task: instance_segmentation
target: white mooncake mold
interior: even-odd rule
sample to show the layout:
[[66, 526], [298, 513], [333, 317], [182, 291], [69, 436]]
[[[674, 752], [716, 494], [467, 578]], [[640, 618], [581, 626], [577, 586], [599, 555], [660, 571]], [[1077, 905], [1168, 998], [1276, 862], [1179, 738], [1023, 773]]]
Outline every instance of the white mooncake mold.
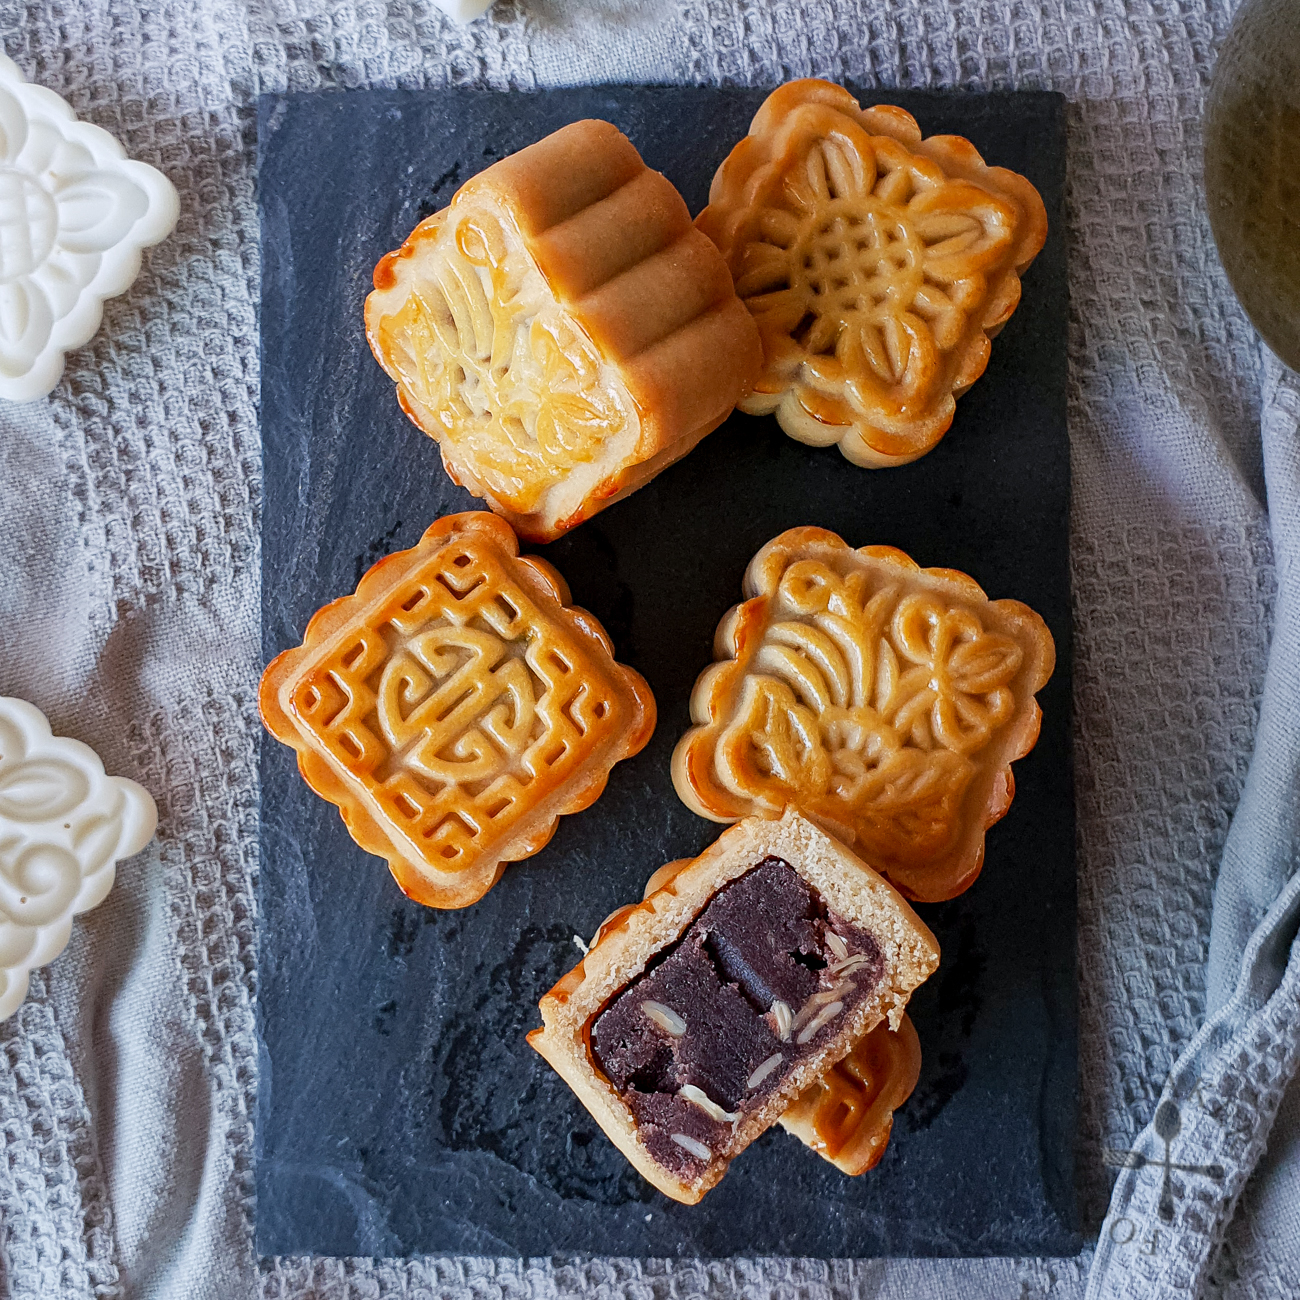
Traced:
[[434, 0], [437, 7], [458, 23], [465, 24], [477, 19], [491, 7], [493, 0]]
[[14, 62], [0, 53], [0, 398], [25, 402], [48, 394], [63, 372], [65, 353], [86, 343], [99, 328], [104, 300], [126, 291], [139, 272], [142, 248], [163, 240], [175, 226], [179, 210], [178, 194], [164, 175], [148, 165], [127, 158], [120, 144], [102, 128], [78, 120], [69, 105], [49, 89], [28, 83]]
[[73, 916], [99, 905], [112, 887], [117, 861], [137, 853], [152, 839], [158, 814], [149, 793], [133, 781], [107, 776], [96, 752], [76, 740], [54, 736], [43, 713], [23, 700], [0, 696], [0, 1020], [14, 1014], [26, 995], [31, 970], [56, 958], [69, 941]]

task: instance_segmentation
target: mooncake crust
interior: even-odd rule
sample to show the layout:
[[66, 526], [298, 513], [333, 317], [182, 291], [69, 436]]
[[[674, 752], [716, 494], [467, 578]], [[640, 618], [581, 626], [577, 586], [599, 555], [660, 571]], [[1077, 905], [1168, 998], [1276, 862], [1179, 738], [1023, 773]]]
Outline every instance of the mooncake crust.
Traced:
[[429, 907], [460, 908], [476, 901], [497, 882], [507, 864], [537, 853], [554, 835], [559, 817], [586, 809], [602, 792], [613, 764], [640, 751], [655, 728], [655, 700], [642, 676], [614, 660], [612, 645], [598, 619], [572, 604], [566, 582], [552, 566], [535, 557], [520, 557], [517, 538], [507, 523], [483, 511], [446, 516], [429, 527], [414, 548], [384, 557], [363, 576], [355, 592], [321, 608], [308, 623], [302, 644], [278, 655], [263, 673], [257, 703], [268, 731], [297, 752], [300, 772], [314, 792], [337, 806], [350, 834], [361, 847], [385, 859], [403, 894]]
[[[727, 267], [711, 242], [693, 227], [684, 200], [667, 179], [646, 167], [632, 143], [608, 121], [578, 121], [490, 167], [461, 186], [448, 208], [421, 222], [400, 247], [379, 260], [365, 310], [367, 338], [378, 362], [396, 382], [399, 401], [413, 422], [440, 443], [445, 468], [454, 481], [481, 497], [530, 541], [550, 541], [629, 493], [686, 453], [727, 417], [758, 371], [762, 353], [756, 325], [736, 296]], [[447, 378], [453, 361], [461, 366], [461, 381]], [[427, 340], [422, 360], [413, 338]]]
[[1056, 660], [1053, 638], [1040, 616], [1018, 600], [990, 600], [974, 579], [953, 569], [923, 569], [896, 547], [868, 546], [855, 550], [829, 530], [804, 526], [782, 533], [757, 552], [743, 579], [744, 602], [724, 614], [715, 636], [715, 662], [699, 676], [691, 697], [692, 727], [674, 748], [673, 781], [681, 800], [700, 815], [723, 822], [756, 815], [776, 816], [789, 803], [851, 846], [909, 898], [927, 903], [953, 898], [972, 884], [983, 865], [985, 831], [1008, 812], [1015, 790], [1011, 764], [1034, 748], [1042, 717], [1035, 695], [1049, 680]]
[[1048, 222], [1041, 196], [1026, 178], [1005, 168], [989, 167], [968, 139], [948, 134], [923, 138], [915, 118], [895, 105], [860, 106], [847, 89], [809, 78], [785, 84], [770, 95], [712, 181], [709, 205], [695, 221], [723, 253], [741, 298], [757, 319], [765, 350], [762, 371], [740, 409], [756, 414], [774, 413], [788, 435], [815, 445], [838, 445], [847, 459], [872, 468], [905, 463], [928, 452], [950, 427], [958, 397], [984, 372], [992, 339], [1012, 315], [1020, 299], [1020, 277], [1045, 243]]
[[[556, 1070], [626, 1158], [658, 1189], [681, 1203], [696, 1204], [724, 1175], [731, 1159], [777, 1120], [814, 1081], [878, 1023], [899, 1024], [910, 993], [938, 967], [939, 949], [934, 937], [893, 887], [842, 845], [792, 809], [778, 819], [750, 818], [728, 829], [699, 857], [667, 864], [655, 878], [661, 883], [640, 902], [619, 909], [601, 925], [585, 957], [539, 1001], [544, 1026], [529, 1033], [527, 1042]], [[612, 997], [643, 972], [655, 955], [680, 938], [716, 893], [771, 854], [789, 864], [835, 911], [873, 937], [884, 957], [883, 976], [871, 995], [859, 1004], [824, 1048], [804, 1060], [760, 1107], [745, 1114], [736, 1125], [733, 1154], [714, 1161], [696, 1178], [679, 1177], [654, 1160], [639, 1138], [632, 1112], [594, 1062], [590, 1042], [591, 1023]]]
[[883, 1156], [892, 1131], [893, 1113], [909, 1098], [919, 1079], [921, 1063], [920, 1040], [910, 1018], [904, 1013], [896, 1030], [883, 1020], [859, 1040], [845, 1057], [829, 1068], [793, 1102], [778, 1121], [783, 1128], [848, 1176], [858, 1176], [875, 1167]]

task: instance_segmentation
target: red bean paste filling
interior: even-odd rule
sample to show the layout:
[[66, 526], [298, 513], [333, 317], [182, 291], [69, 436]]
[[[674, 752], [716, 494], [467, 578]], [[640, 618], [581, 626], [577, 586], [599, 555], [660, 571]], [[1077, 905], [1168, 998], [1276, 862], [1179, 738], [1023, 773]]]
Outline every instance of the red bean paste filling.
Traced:
[[[883, 956], [873, 938], [827, 908], [819, 896], [785, 860], [770, 856], [718, 891], [680, 939], [657, 955], [645, 972], [618, 993], [594, 1019], [589, 1040], [595, 1062], [633, 1113], [641, 1137], [653, 1158], [671, 1173], [689, 1178], [698, 1175], [732, 1138], [732, 1120], [712, 1117], [706, 1109], [678, 1093], [691, 1084], [724, 1112], [742, 1115], [760, 1105], [800, 1062], [821, 1049], [842, 1028], [847, 1015], [877, 986], [883, 974]], [[772, 1005], [779, 1001], [788, 1006], [793, 1026], [783, 1042], [781, 1020]], [[670, 1010], [668, 1029], [643, 1008], [648, 1001]], [[776, 1053], [781, 1056], [756, 1083], [749, 1082]], [[818, 1023], [819, 1013], [838, 1002], [842, 1007]], [[855, 957], [844, 970], [833, 968]]]

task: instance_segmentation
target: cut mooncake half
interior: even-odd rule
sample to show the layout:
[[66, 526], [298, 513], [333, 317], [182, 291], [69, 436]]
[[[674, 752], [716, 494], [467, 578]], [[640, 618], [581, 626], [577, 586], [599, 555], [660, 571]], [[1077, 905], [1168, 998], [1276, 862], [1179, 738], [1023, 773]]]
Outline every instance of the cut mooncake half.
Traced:
[[609, 917], [582, 962], [540, 1000], [543, 1026], [527, 1040], [559, 1073], [626, 1157], [652, 1184], [681, 1203], [695, 1204], [723, 1175], [731, 1162], [877, 1023], [899, 1024], [909, 996], [939, 965], [935, 939], [898, 893], [872, 869], [802, 816], [790, 810], [778, 820], [751, 818], [726, 831], [703, 855], [662, 869], [649, 896]]
[[[892, 1129], [893, 1113], [909, 1098], [919, 1079], [921, 1056], [919, 1038], [910, 1018], [905, 1013], [896, 1029], [884, 1019], [855, 1042], [848, 1055], [817, 1077], [791, 1104], [780, 1119], [781, 1126], [830, 1163], [852, 1177], [874, 1168], [884, 1154]], [[664, 865], [649, 878], [642, 898], [647, 898], [670, 882], [692, 860], [683, 858]], [[833, 957], [848, 959], [847, 945], [832, 931], [826, 931], [826, 944]], [[631, 909], [626, 907], [608, 919], [610, 924]]]
[[845, 457], [863, 466], [898, 465], [918, 458], [938, 443], [953, 421], [955, 400], [984, 373], [992, 339], [1020, 302], [1020, 276], [1042, 248], [1047, 234], [1046, 208], [1033, 184], [1015, 172], [987, 165], [971, 143], [960, 136], [923, 136], [915, 118], [900, 108], [882, 104], [863, 108], [846, 89], [821, 80], [800, 80], [774, 90], [714, 177], [708, 206], [696, 221], [724, 255], [739, 294], [761, 329], [764, 358], [761, 374], [740, 409], [755, 414], [774, 413], [787, 434], [812, 445], [838, 445]]
[[657, 716], [651, 691], [639, 673], [614, 661], [613, 647], [597, 619], [572, 605], [564, 579], [544, 560], [519, 556], [517, 539], [507, 523], [483, 511], [444, 517], [431, 525], [415, 548], [386, 556], [363, 576], [355, 592], [320, 609], [307, 626], [303, 645], [284, 651], [265, 669], [258, 698], [267, 730], [297, 751], [300, 772], [315, 792], [336, 805], [359, 846], [386, 859], [403, 893], [430, 907], [457, 908], [476, 901], [499, 879], [507, 863], [530, 856], [550, 841], [560, 816], [586, 809], [603, 791], [612, 765], [645, 747]]
[[379, 261], [365, 309], [366, 333], [375, 357], [397, 385], [398, 400], [413, 422], [440, 444], [447, 473], [503, 516], [528, 540], [549, 541], [640, 486], [680, 457], [727, 417], [758, 371], [761, 353], [757, 327], [735, 294], [729, 272], [712, 242], [693, 227], [684, 200], [667, 178], [647, 168], [632, 144], [608, 121], [579, 121], [495, 164], [463, 185], [448, 207], [420, 223], [402, 246]]
[[1008, 812], [1015, 791], [1011, 763], [1034, 748], [1042, 717], [1035, 696], [1050, 678], [1055, 662], [1054, 640], [1040, 615], [1017, 600], [990, 600], [973, 578], [952, 569], [923, 569], [895, 547], [870, 546], [855, 550], [828, 530], [804, 526], [784, 532], [755, 554], [742, 585], [747, 600], [724, 615], [715, 637], [716, 662], [700, 675], [690, 699], [693, 728], [677, 743], [672, 776], [680, 798], [697, 813], [718, 821], [777, 814], [791, 804], [851, 846], [910, 898], [931, 903], [954, 897], [972, 884], [983, 864], [986, 829]]
[[885, 1020], [866, 1033], [845, 1057], [825, 1071], [781, 1116], [781, 1126], [847, 1175], [858, 1176], [874, 1167], [884, 1155], [892, 1129], [893, 1113], [909, 1098], [919, 1079], [921, 1059], [919, 1038], [909, 1016], [904, 1015], [896, 1030]]

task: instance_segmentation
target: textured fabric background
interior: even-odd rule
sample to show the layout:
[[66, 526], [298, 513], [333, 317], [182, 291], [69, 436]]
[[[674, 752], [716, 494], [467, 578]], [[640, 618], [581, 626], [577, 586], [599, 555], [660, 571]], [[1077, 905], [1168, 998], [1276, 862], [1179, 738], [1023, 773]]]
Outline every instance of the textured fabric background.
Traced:
[[[158, 798], [156, 844], [122, 868], [110, 900], [78, 922], [66, 956], [34, 977], [26, 1006], [0, 1029], [0, 1275], [10, 1296], [304, 1297], [613, 1295], [1081, 1296], [1088, 1261], [867, 1262], [256, 1261], [252, 1243], [255, 949], [259, 475], [254, 97], [262, 91], [460, 84], [507, 88], [608, 80], [769, 83], [797, 75], [851, 76], [885, 86], [1052, 87], [1069, 96], [1070, 348], [1080, 912], [1081, 1195], [1087, 1221], [1097, 1227], [1111, 1192], [1100, 1149], [1140, 1141], [1172, 1067], [1193, 1048], [1170, 1087], [1211, 1079], [1214, 1103], [1245, 1120], [1224, 1191], [1186, 1189], [1196, 1211], [1151, 1239], [1153, 1180], [1122, 1179], [1115, 1197], [1144, 1227], [1130, 1242], [1106, 1224], [1096, 1294], [1300, 1295], [1300, 1230], [1289, 1173], [1300, 1163], [1300, 1096], [1282, 1093], [1295, 1068], [1299, 964], [1282, 980], [1294, 917], [1279, 910], [1239, 998], [1233, 991], [1241, 950], [1273, 898], [1235, 885], [1216, 929], [1217, 985], [1206, 1003], [1214, 882], [1251, 759], [1263, 698], [1276, 717], [1260, 745], [1282, 753], [1300, 686], [1276, 658], [1265, 683], [1273, 615], [1300, 590], [1300, 400], [1293, 378], [1272, 367], [1263, 385], [1258, 345], [1218, 269], [1200, 191], [1200, 109], [1233, 5], [1212, 0], [893, 0], [889, 4], [744, 0], [501, 0], [487, 21], [456, 29], [428, 1], [10, 0], [0, 3], [0, 39], [22, 69], [174, 180], [183, 203], [176, 235], [145, 256], [142, 273], [47, 401], [0, 410], [0, 690], [25, 697]], [[1276, 889], [1296, 867], [1295, 821], [1274, 818], [1268, 870], [1256, 871], [1262, 822], [1238, 823], [1231, 880]], [[1290, 560], [1275, 567], [1266, 506], [1260, 411], [1268, 418], [1273, 516], [1290, 511]], [[1286, 764], [1272, 763], [1255, 804], [1286, 807]], [[1281, 1104], [1275, 1143], [1231, 1214]]]

